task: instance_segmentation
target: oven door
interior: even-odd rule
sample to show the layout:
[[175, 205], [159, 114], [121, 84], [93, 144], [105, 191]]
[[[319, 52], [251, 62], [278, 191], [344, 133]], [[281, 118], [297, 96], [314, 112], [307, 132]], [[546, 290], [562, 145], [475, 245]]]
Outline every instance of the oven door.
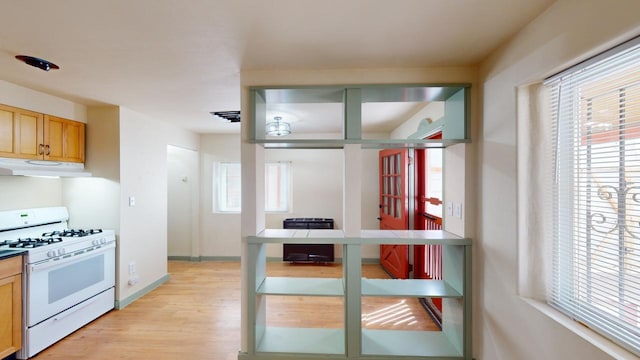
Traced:
[[27, 288], [27, 300], [26, 315], [28, 328], [103, 291], [114, 286], [115, 282], [115, 242], [99, 248], [57, 260], [48, 260], [40, 263], [28, 265]]

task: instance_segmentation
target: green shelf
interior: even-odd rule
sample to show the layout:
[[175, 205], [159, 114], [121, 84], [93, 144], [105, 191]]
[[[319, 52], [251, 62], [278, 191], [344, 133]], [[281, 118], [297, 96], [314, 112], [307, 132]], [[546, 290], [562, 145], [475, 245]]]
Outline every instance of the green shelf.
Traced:
[[342, 279], [326, 278], [306, 278], [284, 277], [266, 277], [256, 291], [257, 294], [270, 295], [327, 296], [344, 296], [344, 287]]
[[458, 292], [445, 281], [441, 280], [432, 280], [410, 279], [401, 280], [395, 279], [362, 279], [362, 296], [368, 296], [391, 297], [403, 296], [412, 297], [430, 297], [453, 298], [461, 298], [463, 295]]
[[374, 330], [362, 329], [362, 356], [370, 355], [396, 357], [417, 357], [421, 359], [425, 359], [429, 357], [444, 358], [457, 358], [461, 359], [464, 357], [448, 339], [444, 333], [439, 331], [411, 331], [389, 330]]
[[266, 327], [262, 338], [258, 343], [256, 353], [288, 353], [311, 354], [322, 354], [345, 355], [345, 335], [343, 329], [298, 328]]

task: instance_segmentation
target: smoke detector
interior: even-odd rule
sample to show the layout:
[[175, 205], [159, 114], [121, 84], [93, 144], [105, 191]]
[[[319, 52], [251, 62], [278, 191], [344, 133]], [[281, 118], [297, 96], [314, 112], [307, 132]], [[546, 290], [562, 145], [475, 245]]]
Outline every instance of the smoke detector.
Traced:
[[59, 66], [46, 60], [40, 58], [24, 55], [16, 55], [15, 58], [27, 64], [41, 69], [45, 71], [48, 71], [52, 69], [59, 69]]

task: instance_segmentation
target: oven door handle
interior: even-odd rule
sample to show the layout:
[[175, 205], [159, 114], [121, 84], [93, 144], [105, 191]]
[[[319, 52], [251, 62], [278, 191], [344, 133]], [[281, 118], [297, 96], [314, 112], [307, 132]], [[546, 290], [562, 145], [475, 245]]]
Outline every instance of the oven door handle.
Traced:
[[28, 265], [28, 271], [30, 274], [60, 266], [65, 264], [98, 254], [104, 253], [111, 250], [115, 248], [115, 242], [110, 244], [102, 245], [101, 247], [93, 250], [85, 250], [81, 253], [76, 252], [68, 255], [71, 255], [67, 257], [64, 255], [56, 260], [56, 258], [49, 259], [39, 263]]
[[97, 299], [98, 298], [94, 297], [84, 301], [84, 302], [71, 308], [66, 310], [61, 313], [54, 316], [54, 320], [57, 321], [61, 320], [86, 307], [90, 305], [96, 301]]

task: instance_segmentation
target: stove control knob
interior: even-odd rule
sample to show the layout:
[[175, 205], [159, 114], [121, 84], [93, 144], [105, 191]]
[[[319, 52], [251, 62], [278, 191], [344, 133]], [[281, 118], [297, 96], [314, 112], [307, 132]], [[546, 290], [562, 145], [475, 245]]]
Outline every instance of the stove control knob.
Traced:
[[60, 255], [60, 256], [65, 254], [66, 253], [65, 248], [62, 248], [58, 249], [58, 255]]
[[101, 238], [100, 241], [101, 244], [106, 244], [107, 241], [106, 238]]
[[92, 242], [92, 245], [96, 246], [94, 245], [99, 245], [99, 244], [98, 240], [94, 240], [96, 239], [92, 240], [91, 244]]
[[53, 257], [57, 256], [57, 254], [55, 250], [51, 250], [47, 252], [47, 256], [49, 257]]

